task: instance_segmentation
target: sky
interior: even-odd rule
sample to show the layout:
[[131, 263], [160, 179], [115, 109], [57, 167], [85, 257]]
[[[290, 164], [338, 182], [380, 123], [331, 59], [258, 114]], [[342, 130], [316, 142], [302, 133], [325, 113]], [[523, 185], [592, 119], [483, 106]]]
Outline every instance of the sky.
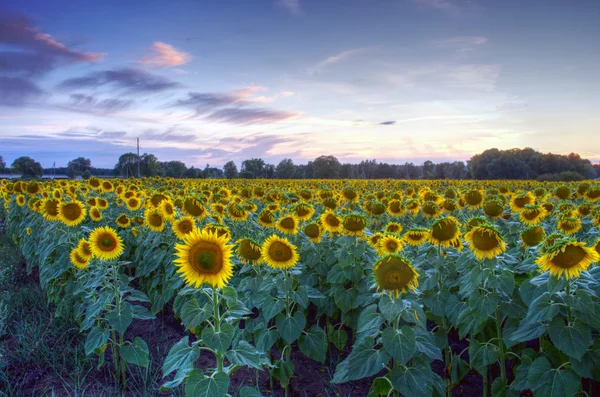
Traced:
[[301, 165], [321, 155], [335, 155], [342, 163], [373, 159], [392, 163], [465, 160], [489, 148], [505, 149], [531, 147], [539, 151], [566, 154], [574, 152], [597, 163], [600, 159], [600, 50], [600, 2], [593, 0], [219, 0], [138, 1], [3, 0], [0, 11], [0, 154], [9, 165], [18, 156], [29, 155], [46, 167], [65, 166], [70, 159], [87, 156], [95, 167], [113, 167], [121, 153], [136, 151], [136, 138], [140, 139], [141, 153], [154, 153], [161, 161], [180, 160], [192, 167], [219, 166], [232, 159], [239, 167], [244, 159], [260, 157], [273, 164], [286, 157]]

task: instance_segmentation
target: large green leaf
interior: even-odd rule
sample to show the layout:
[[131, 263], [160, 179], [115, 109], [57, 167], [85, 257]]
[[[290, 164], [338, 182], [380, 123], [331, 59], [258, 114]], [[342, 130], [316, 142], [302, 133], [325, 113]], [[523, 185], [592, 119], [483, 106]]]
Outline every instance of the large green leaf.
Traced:
[[490, 343], [481, 343], [475, 340], [471, 340], [469, 344], [469, 352], [470, 362], [471, 366], [477, 370], [481, 374], [485, 374], [487, 366], [492, 364], [499, 360], [500, 354], [498, 347], [494, 344]]
[[552, 320], [559, 313], [560, 307], [559, 305], [552, 302], [550, 293], [546, 292], [541, 295], [535, 299], [534, 299], [529, 307], [526, 318], [527, 322], [531, 323]]
[[343, 362], [338, 365], [332, 383], [343, 383], [351, 380], [355, 380], [374, 375], [385, 368], [390, 359], [390, 355], [384, 350], [374, 348], [375, 340], [371, 337], [365, 337], [356, 344], [348, 357]]
[[430, 368], [425, 365], [414, 365], [409, 367], [395, 367], [391, 373], [391, 379], [394, 389], [406, 396], [417, 397], [429, 397], [433, 395], [434, 382], [440, 378], [432, 372]]
[[573, 397], [578, 391], [580, 384], [580, 380], [576, 373], [571, 369], [562, 369], [560, 370], [552, 368], [546, 357], [539, 357], [534, 361], [529, 370], [528, 381], [528, 385], [533, 391], [535, 396], [546, 397]]
[[548, 330], [551, 340], [557, 348], [566, 354], [578, 360], [585, 354], [591, 342], [591, 328], [586, 324], [576, 320], [573, 325], [567, 325], [563, 318], [557, 317], [552, 322]]
[[387, 321], [391, 322], [395, 320], [402, 311], [404, 307], [401, 299], [396, 300], [396, 299], [392, 300], [388, 295], [384, 295], [379, 302], [379, 309], [381, 313]]
[[324, 363], [327, 350], [327, 338], [324, 330], [317, 325], [313, 325], [308, 331], [299, 337], [298, 345], [301, 352], [314, 360]]
[[497, 293], [483, 294], [473, 293], [469, 298], [468, 302], [471, 309], [471, 315], [480, 323], [485, 322], [495, 311], [498, 306], [499, 301], [499, 297]]
[[282, 312], [285, 306], [285, 302], [282, 300], [272, 298], [270, 299], [266, 299], [262, 305], [261, 309], [265, 322], [267, 322], [278, 314]]
[[122, 358], [127, 362], [133, 364], [144, 367], [148, 366], [148, 361], [149, 352], [148, 347], [146, 343], [143, 339], [139, 337], [135, 337], [133, 343], [127, 344], [121, 347], [120, 353]]
[[523, 319], [520, 324], [516, 331], [514, 331], [510, 337], [510, 340], [516, 343], [525, 342], [539, 337], [544, 334], [545, 330], [545, 326], [540, 323], [530, 323]]
[[191, 346], [189, 344], [189, 337], [185, 336], [176, 344], [170, 350], [163, 364], [163, 376], [166, 376], [170, 373], [176, 370], [180, 370], [193, 367], [193, 364], [200, 355], [200, 348], [195, 344]]
[[271, 375], [277, 379], [278, 379], [280, 383], [283, 387], [287, 387], [289, 385], [289, 381], [294, 372], [294, 365], [292, 361], [286, 361], [280, 360], [271, 370]]
[[210, 348], [216, 351], [221, 353], [225, 353], [230, 346], [234, 336], [234, 327], [231, 325], [226, 323], [221, 325], [219, 332], [216, 332], [213, 328], [209, 326], [204, 328], [201, 334], [201, 339], [203, 343]]
[[590, 349], [586, 352], [580, 360], [576, 359], [571, 360], [572, 367], [575, 372], [581, 376], [589, 379], [593, 379], [600, 382], [600, 339], [596, 339], [594, 343]]
[[186, 397], [226, 397], [230, 382], [229, 377], [225, 372], [218, 372], [209, 377], [204, 375], [202, 371], [198, 369], [194, 369], [190, 374], [190, 375], [186, 382], [185, 389]]
[[133, 318], [133, 311], [129, 304], [125, 304], [120, 307], [120, 311], [116, 308], [108, 314], [107, 318], [109, 323], [111, 327], [123, 335], [131, 323]]
[[260, 355], [255, 347], [243, 340], [241, 340], [235, 349], [227, 351], [226, 355], [232, 364], [245, 365], [257, 369], [261, 370], [262, 366], [260, 358]]
[[191, 298], [182, 306], [181, 311], [181, 319], [183, 323], [187, 329], [192, 329], [197, 328], [203, 323], [211, 317], [212, 313], [212, 305], [208, 303], [201, 307], [199, 302], [196, 298]]
[[362, 310], [358, 319], [357, 333], [362, 334], [369, 336], [375, 336], [379, 332], [379, 328], [384, 321], [384, 319], [377, 311], [377, 305], [373, 304], [368, 306]]
[[266, 352], [270, 350], [273, 345], [279, 337], [279, 332], [275, 329], [268, 329], [264, 328], [256, 333], [254, 337], [256, 348], [261, 351]]
[[276, 325], [277, 329], [284, 340], [289, 346], [298, 339], [304, 329], [306, 324], [306, 320], [304, 316], [300, 311], [296, 311], [293, 316], [287, 316], [283, 314], [277, 315], [276, 320]]
[[85, 351], [86, 355], [90, 354], [96, 349], [100, 347], [106, 343], [109, 337], [109, 331], [102, 328], [101, 326], [97, 325], [91, 330], [86, 339], [85, 346]]
[[385, 328], [382, 335], [382, 341], [384, 349], [400, 364], [405, 365], [412, 357], [416, 350], [416, 336], [415, 331], [410, 327], [405, 325], [395, 331], [392, 327]]

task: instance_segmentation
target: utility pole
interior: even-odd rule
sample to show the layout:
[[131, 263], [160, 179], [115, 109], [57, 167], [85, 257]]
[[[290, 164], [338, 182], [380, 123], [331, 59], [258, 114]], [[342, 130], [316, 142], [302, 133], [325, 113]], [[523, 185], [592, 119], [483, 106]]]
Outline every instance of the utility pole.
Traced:
[[141, 176], [140, 169], [141, 158], [140, 157], [140, 153], [139, 136], [137, 139], [137, 146], [138, 164], [138, 178], [142, 177]]

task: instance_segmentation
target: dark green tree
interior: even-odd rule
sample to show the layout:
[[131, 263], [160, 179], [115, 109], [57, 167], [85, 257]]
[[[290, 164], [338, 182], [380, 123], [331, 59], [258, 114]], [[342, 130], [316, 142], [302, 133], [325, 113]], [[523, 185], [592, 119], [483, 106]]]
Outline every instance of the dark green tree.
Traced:
[[331, 155], [329, 156], [321, 156], [315, 159], [312, 163], [312, 177], [319, 179], [335, 179], [340, 177], [341, 169], [341, 165], [337, 158]]
[[161, 175], [162, 170], [159, 162], [156, 156], [153, 154], [144, 153], [140, 159], [140, 166], [141, 176], [148, 177], [157, 176]]
[[2, 156], [0, 156], [0, 172], [7, 172], [5, 171], [6, 169], [6, 164]]
[[23, 177], [28, 178], [38, 178], [42, 176], [43, 170], [41, 164], [33, 159], [27, 156], [23, 156], [14, 160], [12, 166], [13, 172], [22, 174]]
[[244, 160], [242, 163], [241, 168], [241, 172], [248, 172], [253, 174], [253, 178], [265, 178], [265, 163], [263, 159], [252, 158], [254, 159]]
[[237, 167], [233, 161], [228, 161], [228, 162], [224, 164], [223, 169], [224, 174], [227, 179], [232, 179], [236, 177], [238, 172], [237, 171]]
[[178, 178], [182, 178], [186, 175], [187, 168], [184, 162], [178, 161], [169, 161], [167, 162], [160, 162], [161, 167], [165, 176], [169, 177]]
[[74, 178], [82, 176], [87, 171], [89, 174], [91, 170], [91, 160], [83, 157], [79, 157], [75, 159], [68, 162], [66, 172], [69, 178]]
[[115, 174], [119, 175], [123, 177], [133, 177], [137, 175], [137, 169], [139, 158], [136, 153], [129, 152], [124, 154], [120, 156], [117, 163], [114, 168]]
[[292, 160], [293, 159], [286, 158], [281, 160], [275, 169], [275, 174], [277, 178], [282, 179], [290, 179], [294, 178], [295, 174], [296, 168]]

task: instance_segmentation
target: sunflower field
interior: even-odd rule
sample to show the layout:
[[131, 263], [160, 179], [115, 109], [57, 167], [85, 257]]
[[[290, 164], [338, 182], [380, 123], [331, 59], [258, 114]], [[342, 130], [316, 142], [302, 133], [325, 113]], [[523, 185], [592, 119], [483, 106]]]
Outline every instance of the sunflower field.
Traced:
[[[290, 383], [303, 369], [291, 357], [301, 354], [311, 361], [329, 363], [338, 356], [330, 383], [343, 384], [368, 378], [369, 388], [354, 391], [352, 396], [450, 396], [468, 373], [480, 377], [484, 396], [567, 396], [600, 394], [600, 240], [600, 184], [592, 182], [560, 183], [525, 181], [203, 180], [159, 178], [114, 180], [92, 178], [86, 181], [0, 182], [0, 202], [6, 214], [8, 235], [20, 246], [29, 271], [38, 270], [40, 283], [58, 312], [73, 311], [85, 341], [85, 354], [97, 357], [97, 367], [109, 366], [116, 382], [126, 387], [131, 366], [147, 367], [151, 346], [131, 329], [132, 321], [150, 321], [161, 313], [171, 312], [187, 333], [162, 356], [162, 390], [183, 390], [186, 396], [233, 396], [231, 380], [237, 371], [258, 371], [269, 378], [269, 391], [244, 385], [239, 396], [294, 395]], [[211, 356], [210, 365], [198, 365], [203, 356]]]

